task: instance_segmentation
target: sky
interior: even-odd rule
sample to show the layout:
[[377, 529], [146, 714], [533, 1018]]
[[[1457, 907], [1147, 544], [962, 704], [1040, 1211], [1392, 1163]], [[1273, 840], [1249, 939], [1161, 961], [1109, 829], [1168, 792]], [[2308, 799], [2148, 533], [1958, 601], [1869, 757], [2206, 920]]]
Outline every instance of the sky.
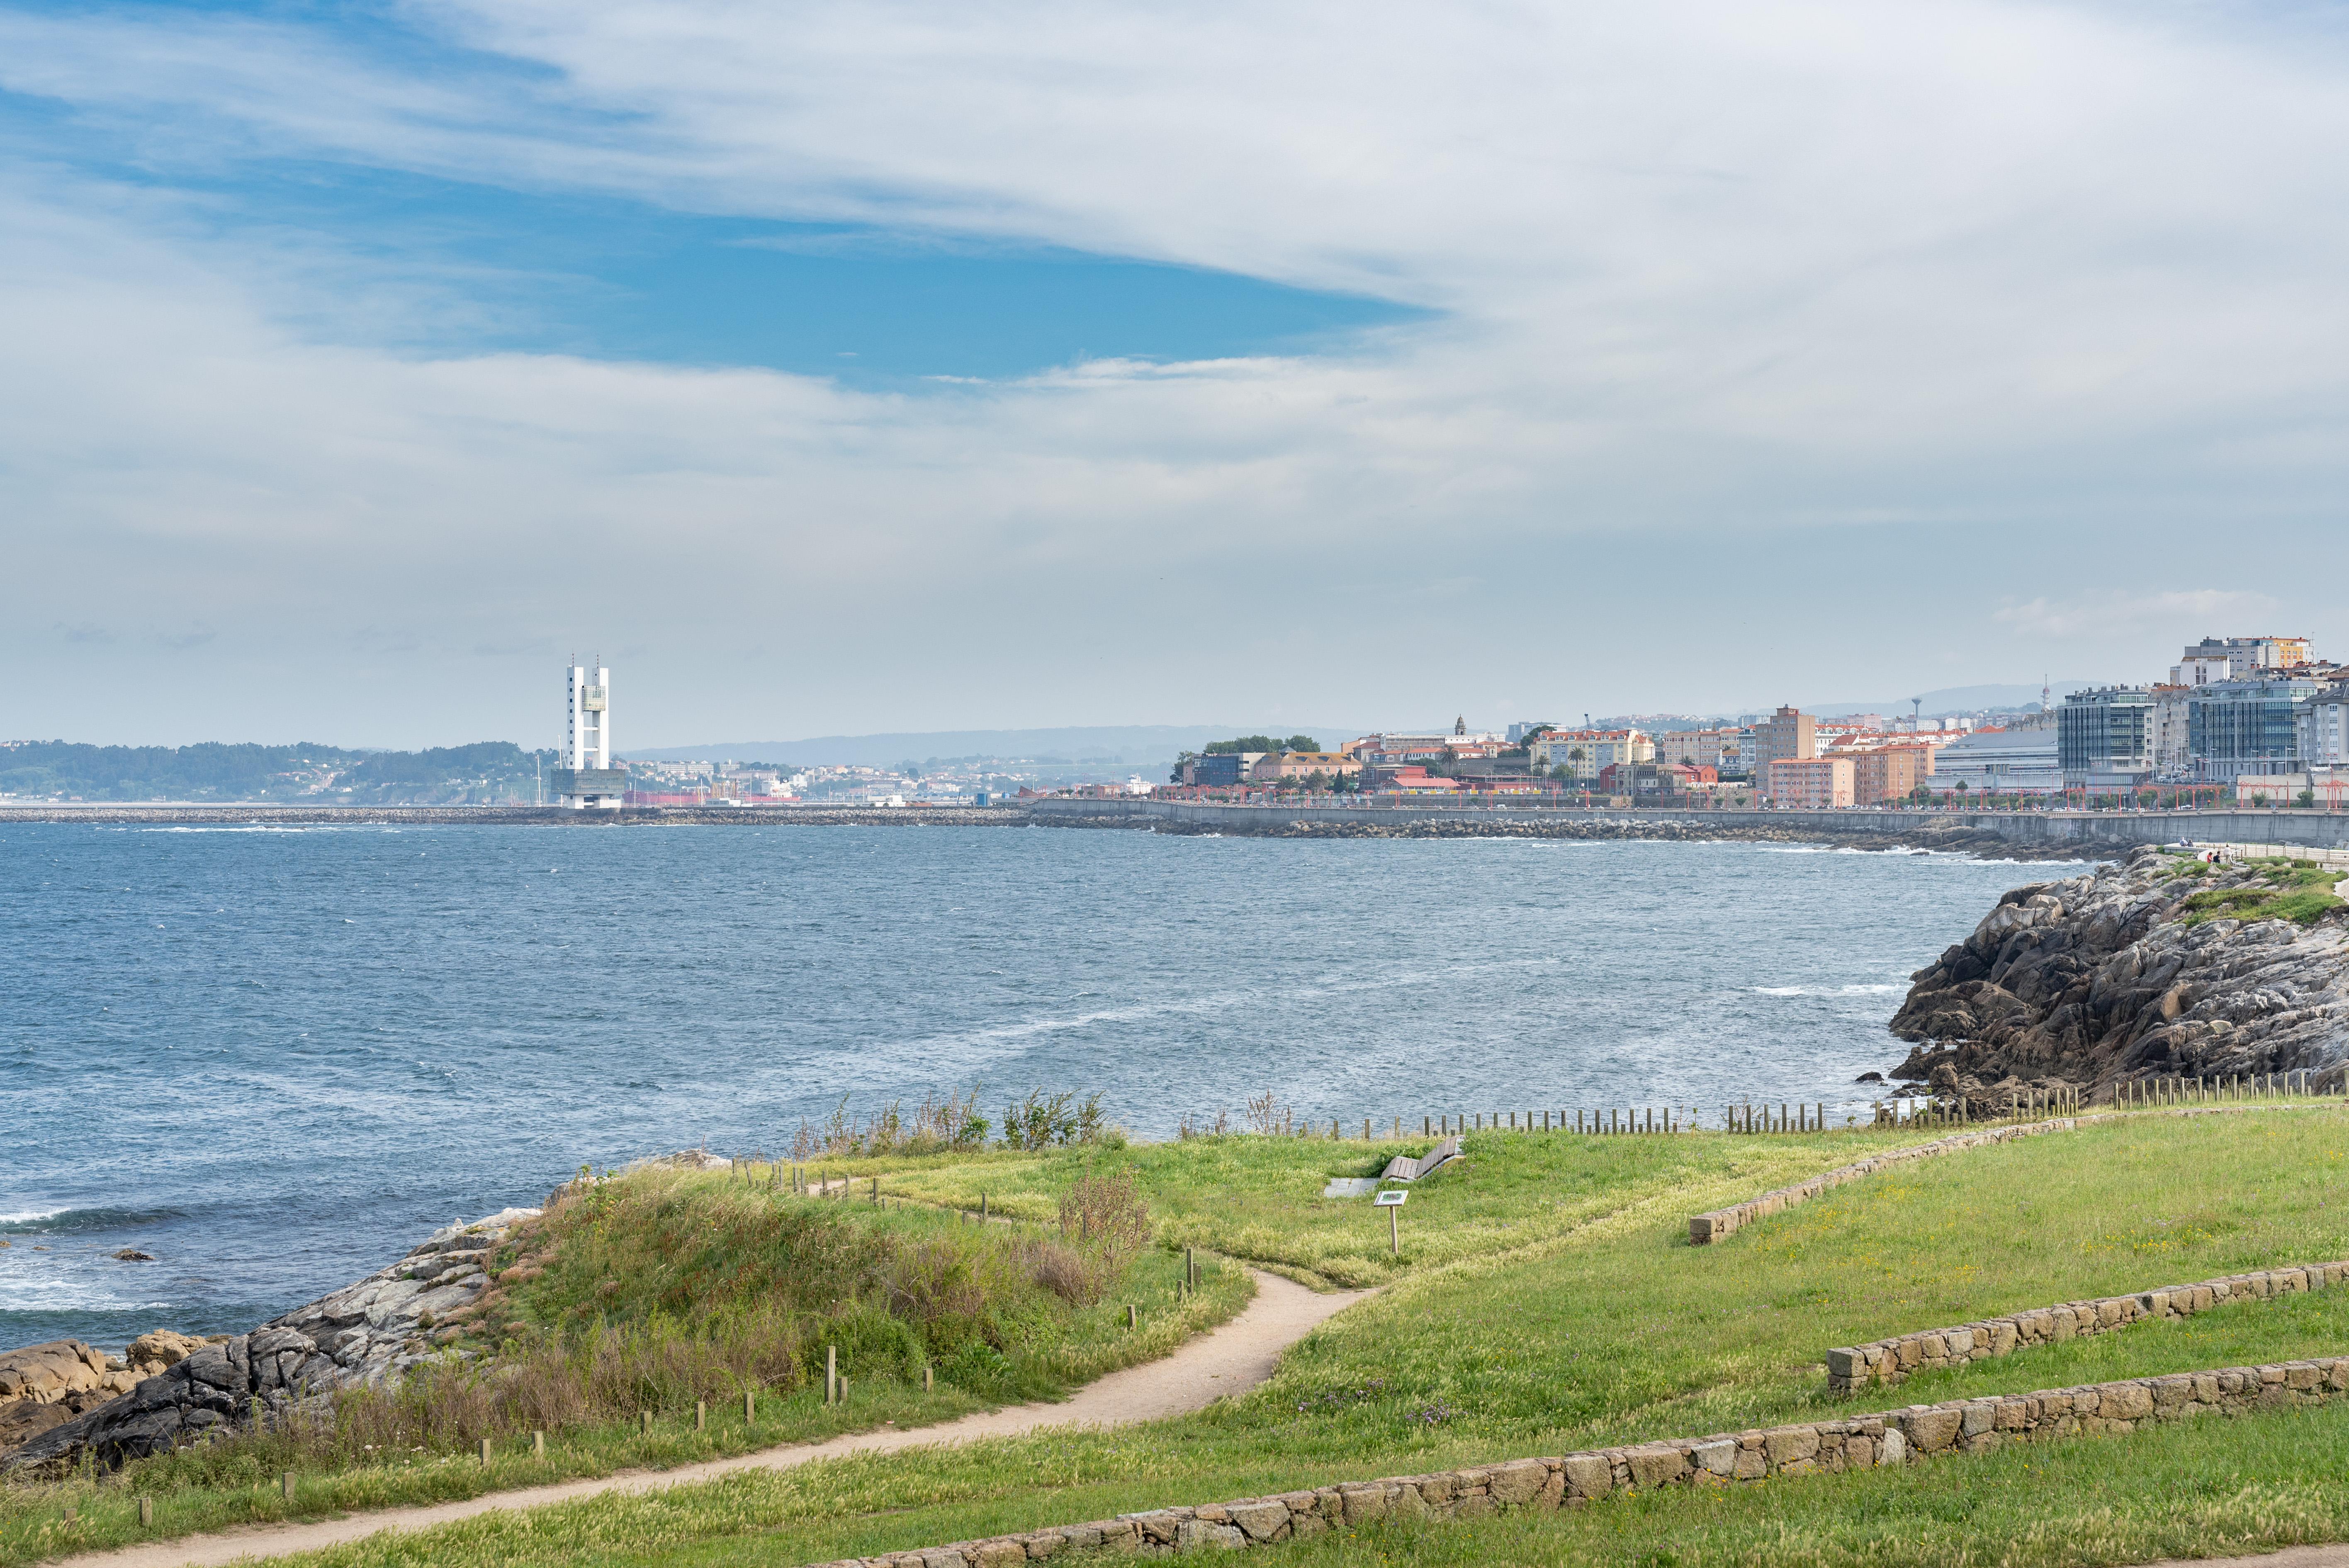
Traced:
[[610, 0], [120, 5], [0, 4], [0, 738], [552, 744], [571, 658], [609, 664], [619, 748], [771, 736], [1101, 724], [1508, 721], [1593, 712], [1732, 712], [2064, 676], [2151, 681], [2202, 635], [2293, 633], [2348, 657], [2349, 7], [2321, 3], [1676, 0], [1662, 5], [944, 4]]

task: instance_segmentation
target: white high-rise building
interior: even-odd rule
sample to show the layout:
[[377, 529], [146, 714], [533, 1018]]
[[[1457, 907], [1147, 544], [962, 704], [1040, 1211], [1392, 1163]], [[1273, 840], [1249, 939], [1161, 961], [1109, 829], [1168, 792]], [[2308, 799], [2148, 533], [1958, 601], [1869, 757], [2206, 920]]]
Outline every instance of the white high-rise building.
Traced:
[[617, 809], [622, 805], [627, 781], [625, 769], [613, 769], [610, 758], [609, 669], [599, 665], [594, 668], [592, 682], [586, 668], [574, 665], [567, 670], [565, 731], [561, 770], [556, 775], [556, 790], [572, 809]]

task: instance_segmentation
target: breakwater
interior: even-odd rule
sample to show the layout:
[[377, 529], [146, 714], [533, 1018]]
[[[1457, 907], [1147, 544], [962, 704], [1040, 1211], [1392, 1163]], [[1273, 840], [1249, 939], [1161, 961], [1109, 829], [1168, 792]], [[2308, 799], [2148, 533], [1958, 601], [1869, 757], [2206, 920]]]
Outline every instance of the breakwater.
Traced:
[[2240, 854], [2269, 847], [2349, 852], [2349, 813], [2268, 810], [2131, 812], [1691, 810], [1516, 804], [1473, 805], [1403, 800], [1346, 804], [1232, 804], [1206, 801], [1050, 797], [999, 805], [653, 807], [593, 811], [539, 806], [337, 806], [326, 804], [0, 802], [0, 822], [80, 822], [112, 825], [531, 825], [595, 828], [661, 825], [1070, 827], [1291, 838], [1546, 837], [1567, 839], [1834, 843], [1860, 849], [1916, 848], [2033, 859], [2097, 858], [2147, 843], [2225, 843]]
[[1031, 819], [1025, 807], [906, 806], [630, 807], [614, 810], [584, 810], [542, 806], [347, 806], [290, 804], [69, 804], [0, 803], [0, 821], [148, 826], [541, 826], [579, 828], [695, 825], [767, 827], [808, 826], [1027, 826]]
[[2016, 858], [2098, 858], [2140, 845], [2191, 841], [2349, 850], [2349, 813], [2269, 810], [2122, 812], [2101, 811], [1709, 810], [1590, 808], [1527, 804], [1460, 805], [1402, 800], [1344, 805], [1226, 804], [1220, 802], [1049, 798], [1028, 803], [1038, 825], [1117, 828], [1282, 837], [1554, 836], [1563, 838], [1671, 838], [1845, 843], [1857, 848], [1900, 847], [2009, 851]]

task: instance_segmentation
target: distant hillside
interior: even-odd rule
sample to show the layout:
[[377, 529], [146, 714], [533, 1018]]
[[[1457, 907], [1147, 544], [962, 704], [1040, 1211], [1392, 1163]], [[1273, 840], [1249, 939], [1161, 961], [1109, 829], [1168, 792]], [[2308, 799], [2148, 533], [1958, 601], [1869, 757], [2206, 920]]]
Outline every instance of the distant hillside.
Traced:
[[[1969, 714], [1984, 710], [2035, 708], [2040, 701], [2041, 686], [2035, 685], [1987, 685], [1939, 689], [1912, 695], [1921, 699], [1921, 715], [1926, 717]], [[1826, 718], [1870, 711], [1888, 717], [1907, 715], [1910, 710], [1910, 697], [1860, 703], [1818, 704], [1812, 709]], [[2047, 683], [2056, 704], [2071, 692], [2112, 683], [2108, 681], [2071, 680]]]
[[[60, 741], [0, 743], [0, 797], [107, 801], [170, 800], [215, 802], [297, 801], [354, 805], [481, 804], [529, 803], [536, 799], [539, 758], [509, 742], [487, 742], [414, 752], [356, 751], [314, 743], [278, 746], [209, 743], [180, 748], [95, 746]], [[551, 767], [553, 753], [540, 754]]]
[[630, 758], [652, 760], [760, 760], [804, 766], [895, 767], [908, 759], [923, 766], [959, 760], [1027, 759], [1057, 764], [1090, 764], [1133, 769], [1164, 765], [1184, 750], [1196, 751], [1211, 741], [1254, 733], [1309, 733], [1331, 745], [1364, 732], [1355, 727], [1268, 723], [1260, 719], [1250, 724], [1217, 726], [1125, 726], [833, 736], [791, 740], [751, 740], [629, 751]]

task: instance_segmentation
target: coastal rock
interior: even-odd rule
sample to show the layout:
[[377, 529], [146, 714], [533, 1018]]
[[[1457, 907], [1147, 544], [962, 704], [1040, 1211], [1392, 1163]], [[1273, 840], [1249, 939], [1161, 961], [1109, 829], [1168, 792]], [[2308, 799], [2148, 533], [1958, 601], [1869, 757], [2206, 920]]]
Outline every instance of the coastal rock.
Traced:
[[[88, 1457], [107, 1470], [258, 1418], [266, 1422], [346, 1387], [390, 1384], [420, 1361], [469, 1355], [466, 1351], [424, 1349], [427, 1324], [471, 1304], [489, 1283], [481, 1261], [539, 1209], [511, 1208], [472, 1222], [453, 1222], [378, 1274], [291, 1311], [245, 1335], [205, 1340], [160, 1329], [133, 1342], [131, 1367], [109, 1371], [104, 1356], [73, 1341], [72, 1360], [115, 1381], [89, 1408], [12, 1439], [0, 1428], [0, 1470], [63, 1471]], [[0, 1366], [40, 1351], [38, 1365], [67, 1376], [54, 1345], [0, 1357]]]
[[1895, 1035], [1920, 1045], [1893, 1074], [1995, 1106], [2013, 1088], [2064, 1083], [2093, 1088], [2136, 1077], [2218, 1077], [2308, 1070], [2318, 1087], [2338, 1087], [2349, 1060], [2349, 925], [2337, 909], [2305, 925], [2277, 918], [2184, 920], [2193, 894], [2256, 893], [2263, 884], [2258, 867], [2224, 864], [2203, 875], [2178, 856], [2149, 846], [2087, 875], [2011, 890], [1969, 937], [1912, 976], [1914, 986], [1889, 1025]]
[[79, 1341], [60, 1339], [0, 1354], [0, 1453], [118, 1398], [133, 1386], [136, 1376], [122, 1363]]
[[0, 1401], [47, 1404], [57, 1403], [69, 1395], [105, 1387], [123, 1365], [80, 1341], [68, 1339], [47, 1342], [0, 1354]]
[[232, 1336], [223, 1335], [205, 1336], [190, 1336], [168, 1329], [159, 1329], [140, 1336], [127, 1346], [127, 1359], [133, 1374], [140, 1379], [153, 1376], [181, 1361], [208, 1344], [222, 1343]]

